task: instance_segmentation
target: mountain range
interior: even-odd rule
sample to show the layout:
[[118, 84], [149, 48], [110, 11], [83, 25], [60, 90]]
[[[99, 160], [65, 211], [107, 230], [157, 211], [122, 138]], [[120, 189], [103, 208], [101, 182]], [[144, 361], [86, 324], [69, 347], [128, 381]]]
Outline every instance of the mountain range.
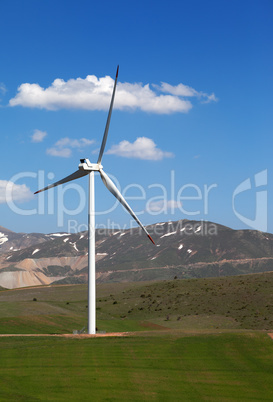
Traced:
[[[97, 282], [141, 281], [180, 278], [212, 277], [262, 272], [273, 270], [273, 234], [250, 230], [236, 230], [211, 222], [203, 221], [182, 220], [174, 222], [164, 222], [151, 225], [146, 227], [157, 245], [150, 243], [140, 229], [120, 230], [96, 229], [96, 260]], [[87, 266], [88, 244], [87, 232], [73, 233], [53, 233], [49, 234], [33, 233], [16, 233], [0, 226], [0, 287], [12, 289], [17, 287], [34, 286], [55, 283], [62, 284], [83, 283], [87, 281], [88, 270]]]

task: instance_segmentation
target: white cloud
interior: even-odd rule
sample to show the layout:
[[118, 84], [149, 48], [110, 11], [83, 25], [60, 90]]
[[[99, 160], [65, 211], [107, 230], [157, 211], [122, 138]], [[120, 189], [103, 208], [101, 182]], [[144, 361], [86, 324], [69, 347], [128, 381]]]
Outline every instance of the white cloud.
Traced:
[[178, 96], [188, 97], [192, 97], [200, 95], [199, 94], [197, 91], [190, 87], [181, 83], [176, 86], [173, 86], [167, 83], [163, 82], [162, 81], [160, 86], [156, 85], [153, 86], [162, 92], [167, 93]]
[[111, 149], [106, 152], [108, 154], [112, 154], [128, 158], [132, 158], [148, 160], [161, 160], [164, 158], [173, 157], [174, 155], [170, 152], [166, 152], [159, 149], [156, 145], [153, 140], [146, 137], [138, 137], [135, 142], [131, 143], [126, 140], [122, 141], [117, 145], [112, 145]]
[[3, 95], [7, 92], [7, 90], [4, 83], [0, 82], [0, 94], [4, 94]]
[[47, 154], [52, 156], [68, 158], [72, 155], [72, 153], [71, 149], [67, 148], [63, 148], [51, 147], [53, 148], [48, 148], [46, 151]]
[[167, 83], [163, 82], [162, 81], [160, 86], [154, 85], [158, 90], [167, 93], [177, 96], [190, 97], [195, 97], [201, 99], [202, 99], [202, 103], [209, 103], [213, 101], [216, 102], [218, 101], [214, 93], [210, 94], [210, 95], [201, 91], [199, 92], [192, 88], [188, 86], [181, 83], [176, 86], [173, 86]]
[[48, 155], [67, 158], [71, 156], [72, 154], [72, 149], [75, 149], [82, 150], [84, 147], [92, 145], [95, 141], [84, 138], [79, 139], [79, 140], [75, 139], [71, 139], [67, 137], [65, 137], [56, 142], [54, 146], [50, 148], [47, 149], [46, 152]]
[[180, 99], [178, 96], [157, 94], [157, 92], [151, 89], [149, 84], [143, 85], [138, 83], [134, 84], [126, 83], [120, 83], [117, 89], [117, 94], [115, 103], [118, 109], [125, 109], [132, 110], [139, 109], [145, 112], [148, 112], [160, 114], [168, 114], [177, 112], [184, 113], [188, 112], [192, 107], [192, 105], [190, 101], [184, 99]]
[[201, 103], [209, 103], [215, 101], [213, 102], [217, 102], [218, 101], [218, 97], [217, 99], [214, 93], [210, 94], [212, 95], [208, 95], [204, 94], [206, 95], [206, 99], [202, 101], [204, 102]]
[[21, 202], [28, 201], [34, 197], [33, 194], [28, 187], [24, 184], [20, 185], [13, 183], [14, 182], [4, 180], [0, 180], [0, 204], [17, 201], [17, 202]]
[[182, 206], [181, 202], [178, 202], [174, 200], [161, 200], [157, 201], [152, 201], [148, 203], [147, 204], [147, 210], [150, 212], [158, 212], [163, 213], [168, 211], [169, 210], [173, 210], [181, 207]]
[[46, 137], [47, 133], [45, 131], [41, 131], [37, 129], [36, 129], [31, 137], [31, 141], [35, 143], [39, 143], [42, 142], [45, 137]]
[[[38, 84], [24, 83], [19, 86], [16, 96], [9, 101], [10, 106], [20, 106], [52, 110], [56, 110], [64, 108], [69, 109], [104, 110], [108, 110], [114, 81], [110, 76], [99, 78], [93, 75], [88, 75], [85, 79], [81, 78], [65, 80], [61, 79], [55, 79], [49, 87], [43, 88]], [[192, 103], [187, 98], [203, 98], [207, 102], [214, 100], [215, 94], [209, 95], [198, 91], [181, 83], [176, 86], [173, 86], [164, 82], [160, 85], [136, 83], [124, 83], [118, 82], [114, 108], [122, 110], [140, 110], [146, 112], [162, 114], [179, 113], [187, 113], [192, 107]]]
[[0, 82], [0, 102], [2, 102], [2, 97], [6, 94], [7, 90], [4, 83]]

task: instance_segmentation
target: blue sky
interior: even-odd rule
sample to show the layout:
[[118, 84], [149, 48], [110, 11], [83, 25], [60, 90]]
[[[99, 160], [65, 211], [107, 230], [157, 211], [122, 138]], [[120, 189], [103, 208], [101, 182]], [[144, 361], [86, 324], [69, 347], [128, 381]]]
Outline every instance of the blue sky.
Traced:
[[[237, 229], [258, 229], [273, 232], [272, 197], [272, 122], [272, 74], [273, 6], [271, 1], [145, 1], [133, 2], [121, 1], [97, 3], [82, 0], [68, 1], [9, 0], [0, 2], [0, 29], [1, 54], [0, 73], [0, 134], [1, 138], [0, 197], [1, 225], [17, 232], [52, 232], [84, 229], [87, 221], [86, 195], [87, 179], [82, 177], [74, 186], [51, 190], [43, 196], [33, 196], [34, 191], [76, 171], [80, 158], [87, 157], [95, 163], [104, 130], [117, 64], [120, 69], [115, 103], [103, 163], [105, 171], [114, 178], [131, 206], [145, 225], [163, 221], [183, 219], [209, 220]], [[131, 227], [131, 218], [107, 191], [100, 179], [96, 176], [96, 223], [102, 227]]]

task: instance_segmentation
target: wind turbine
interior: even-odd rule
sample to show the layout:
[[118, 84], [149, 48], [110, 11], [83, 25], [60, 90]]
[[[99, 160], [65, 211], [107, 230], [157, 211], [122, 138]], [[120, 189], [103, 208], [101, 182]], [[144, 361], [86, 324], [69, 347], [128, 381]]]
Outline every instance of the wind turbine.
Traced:
[[89, 191], [88, 222], [88, 334], [96, 334], [96, 288], [95, 255], [95, 212], [94, 173], [99, 172], [102, 180], [106, 187], [118, 200], [136, 221], [146, 234], [153, 244], [155, 244], [152, 238], [147, 231], [124, 198], [108, 175], [103, 170], [101, 163], [107, 139], [115, 95], [118, 76], [119, 66], [117, 68], [110, 106], [103, 138], [97, 163], [92, 163], [87, 159], [80, 159], [78, 170], [63, 179], [48, 186], [34, 193], [36, 194], [49, 189], [84, 176], [89, 175]]

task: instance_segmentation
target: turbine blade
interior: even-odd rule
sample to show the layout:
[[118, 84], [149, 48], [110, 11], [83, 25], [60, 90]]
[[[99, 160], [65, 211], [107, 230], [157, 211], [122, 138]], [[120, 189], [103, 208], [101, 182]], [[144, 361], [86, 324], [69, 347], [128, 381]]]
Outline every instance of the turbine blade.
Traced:
[[147, 231], [135, 214], [124, 198], [119, 191], [113, 182], [105, 172], [101, 169], [100, 172], [101, 177], [103, 182], [108, 190], [115, 196], [124, 207], [131, 215], [146, 234], [153, 244], [155, 244], [152, 238]]
[[110, 122], [112, 112], [114, 101], [118, 76], [119, 66], [117, 66], [116, 76], [113, 90], [112, 95], [109, 111], [103, 138], [102, 142], [98, 159], [97, 163], [100, 164], [101, 162], [105, 147], [107, 139]]
[[34, 194], [36, 194], [57, 186], [65, 183], [76, 179], [84, 176], [91, 172], [83, 170], [82, 170], [77, 170], [77, 171], [61, 180], [50, 185], [42, 189], [35, 192]]

